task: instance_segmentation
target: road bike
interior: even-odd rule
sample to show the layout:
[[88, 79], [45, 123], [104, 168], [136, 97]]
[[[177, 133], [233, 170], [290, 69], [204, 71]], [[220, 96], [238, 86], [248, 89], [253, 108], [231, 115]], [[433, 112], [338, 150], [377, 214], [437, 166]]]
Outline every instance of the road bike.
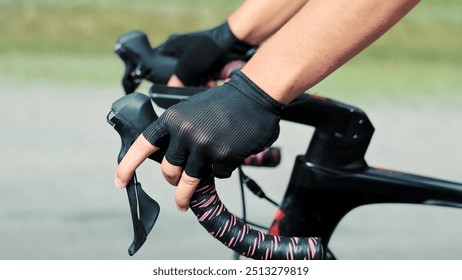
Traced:
[[[337, 259], [329, 247], [329, 242], [336, 227], [346, 214], [360, 206], [381, 203], [400, 203], [462, 208], [462, 183], [454, 182], [388, 169], [369, 166], [364, 158], [375, 130], [366, 113], [359, 108], [309, 93], [301, 95], [286, 106], [281, 115], [282, 120], [309, 126], [315, 129], [306, 153], [296, 157], [289, 182], [280, 204], [270, 200], [279, 207], [267, 234], [253, 229], [245, 219], [245, 207], [243, 219], [238, 218], [227, 210], [216, 193], [212, 177], [203, 179], [191, 202], [191, 208], [202, 225], [216, 238], [242, 256], [258, 259]], [[118, 159], [122, 159], [131, 144], [142, 131], [157, 118], [151, 102], [165, 109], [196, 93], [201, 92], [203, 88], [175, 88], [166, 86], [165, 77], [160, 80], [154, 70], [145, 68], [139, 49], [153, 50], [144, 32], [137, 31], [125, 34], [119, 38], [115, 50], [125, 63], [126, 69], [122, 82], [126, 95], [113, 104], [107, 120], [121, 134], [122, 146]], [[135, 234], [134, 240], [128, 254], [133, 255], [141, 246], [154, 225], [159, 209], [158, 204], [143, 191], [135, 175], [127, 189]], [[247, 159], [243, 164], [273, 166], [279, 164], [279, 149], [273, 148]], [[245, 185], [260, 197], [266, 197], [260, 187], [238, 168], [241, 190]], [[134, 91], [143, 79], [153, 83], [148, 96]], [[159, 57], [160, 64], [167, 62], [159, 71], [176, 62], [170, 58], [164, 61]], [[149, 157], [159, 162], [163, 155], [161, 150]]]

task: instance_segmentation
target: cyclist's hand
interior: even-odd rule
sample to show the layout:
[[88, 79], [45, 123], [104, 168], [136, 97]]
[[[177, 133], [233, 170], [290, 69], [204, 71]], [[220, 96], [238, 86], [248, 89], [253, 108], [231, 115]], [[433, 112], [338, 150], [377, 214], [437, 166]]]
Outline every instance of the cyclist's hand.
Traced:
[[228, 61], [246, 58], [247, 53], [256, 47], [236, 38], [230, 29], [227, 22], [215, 28], [208, 30], [190, 33], [172, 35], [165, 42], [156, 48], [162, 56], [174, 57], [179, 60], [174, 71], [174, 75], [169, 82], [169, 86], [204, 86], [209, 80], [215, 78], [211, 75], [218, 72]]
[[227, 178], [241, 164], [246, 157], [257, 153], [269, 146], [278, 138], [280, 115], [283, 105], [274, 100], [243, 74], [240, 70], [235, 74], [230, 82], [195, 95], [169, 108], [153, 123], [148, 127], [129, 150], [117, 169], [115, 182], [118, 187], [123, 187], [130, 179], [135, 169], [152, 153], [161, 147], [167, 148], [162, 165], [162, 170], [167, 181], [177, 186], [175, 197], [178, 208], [182, 210], [187, 210], [189, 206], [189, 201], [201, 178], [212, 175], [219, 178]]

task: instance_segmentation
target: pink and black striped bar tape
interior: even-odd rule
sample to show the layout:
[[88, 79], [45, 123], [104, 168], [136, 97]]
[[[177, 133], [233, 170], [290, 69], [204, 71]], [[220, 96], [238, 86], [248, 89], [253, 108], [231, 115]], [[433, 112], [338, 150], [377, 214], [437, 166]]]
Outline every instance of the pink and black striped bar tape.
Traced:
[[233, 214], [229, 212], [217, 194], [213, 179], [203, 179], [192, 198], [190, 203], [190, 207], [203, 227], [214, 237], [226, 246], [243, 256], [254, 259], [271, 260], [301, 260], [322, 259], [323, 255], [323, 249], [319, 238], [315, 237], [288, 237], [269, 235], [253, 229], [239, 219]]
[[248, 166], [263, 167], [274, 167], [278, 166], [281, 160], [281, 151], [279, 147], [271, 147], [267, 148], [261, 152], [255, 155], [250, 156], [245, 159], [242, 165]]

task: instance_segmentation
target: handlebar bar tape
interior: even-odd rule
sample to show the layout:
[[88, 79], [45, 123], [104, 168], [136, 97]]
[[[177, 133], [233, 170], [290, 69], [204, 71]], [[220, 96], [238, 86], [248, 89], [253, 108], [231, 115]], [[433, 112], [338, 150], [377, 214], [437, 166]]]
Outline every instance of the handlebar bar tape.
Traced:
[[248, 157], [244, 160], [243, 165], [247, 166], [262, 167], [274, 167], [278, 166], [281, 160], [281, 149], [278, 147], [270, 147], [255, 155], [252, 155]]
[[265, 260], [307, 260], [322, 259], [323, 255], [323, 249], [320, 238], [316, 237], [286, 237], [266, 234], [253, 229], [227, 210], [225, 206], [221, 201], [216, 191], [212, 178], [202, 180], [191, 200], [190, 207], [200, 223], [212, 236], [228, 247], [241, 255], [249, 258]]

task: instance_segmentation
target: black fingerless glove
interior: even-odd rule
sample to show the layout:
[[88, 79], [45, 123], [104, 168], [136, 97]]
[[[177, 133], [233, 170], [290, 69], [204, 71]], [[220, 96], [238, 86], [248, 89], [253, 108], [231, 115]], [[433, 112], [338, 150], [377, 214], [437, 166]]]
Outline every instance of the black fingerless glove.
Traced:
[[207, 78], [212, 78], [213, 73], [218, 73], [221, 68], [228, 62], [232, 60], [245, 59], [248, 52], [256, 47], [238, 39], [232, 32], [229, 27], [228, 22], [226, 22], [217, 27], [209, 30], [184, 34], [172, 35], [165, 43], [158, 47], [160, 54], [178, 58], [178, 62], [174, 72], [185, 85], [192, 86], [198, 86], [203, 85]]
[[160, 117], [144, 131], [143, 136], [152, 144], [159, 147], [169, 138], [169, 144], [165, 156], [171, 164], [184, 167], [185, 172], [190, 176], [200, 178], [212, 171], [213, 176], [220, 178], [226, 178], [231, 176], [232, 171], [240, 165], [246, 157], [257, 153], [270, 146], [278, 137], [280, 116], [283, 105], [273, 99], [239, 70], [233, 77], [231, 81], [221, 86], [213, 88], [195, 95], [167, 109]]

